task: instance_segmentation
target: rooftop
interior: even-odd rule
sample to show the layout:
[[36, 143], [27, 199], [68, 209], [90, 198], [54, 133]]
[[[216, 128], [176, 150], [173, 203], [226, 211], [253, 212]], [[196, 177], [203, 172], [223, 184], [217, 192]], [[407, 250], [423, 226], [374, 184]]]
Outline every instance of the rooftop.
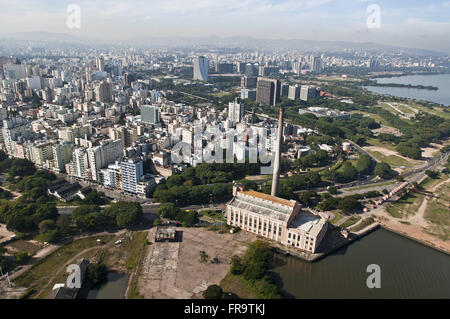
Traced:
[[238, 208], [247, 211], [266, 216], [271, 219], [274, 220], [278, 220], [282, 222], [287, 222], [290, 216], [290, 214], [282, 212], [280, 212], [274, 209], [268, 207], [260, 206], [256, 204], [240, 200], [239, 199], [235, 197], [228, 205], [232, 207]]
[[273, 196], [263, 193], [258, 192], [251, 190], [247, 191], [242, 191], [238, 193], [240, 193], [254, 197], [265, 200], [271, 201], [278, 204], [285, 205], [290, 207], [294, 207], [296, 205], [290, 201], [277, 197]]

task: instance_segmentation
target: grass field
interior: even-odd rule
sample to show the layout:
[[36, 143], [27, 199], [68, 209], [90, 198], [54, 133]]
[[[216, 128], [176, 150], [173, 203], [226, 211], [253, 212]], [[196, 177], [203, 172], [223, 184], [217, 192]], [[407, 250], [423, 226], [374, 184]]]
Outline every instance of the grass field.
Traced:
[[389, 181], [381, 183], [375, 184], [369, 185], [361, 186], [349, 188], [344, 189], [344, 190], [349, 191], [365, 189], [370, 188], [377, 187], [386, 186], [398, 183], [397, 181]]
[[335, 216], [333, 220], [330, 221], [330, 223], [334, 225], [341, 220], [344, 216], [341, 214], [337, 212], [334, 212]]
[[395, 146], [391, 144], [393, 143], [387, 142], [383, 142], [376, 138], [368, 138], [367, 141], [370, 145], [375, 146], [382, 147], [390, 150], [393, 151], [397, 152]]
[[98, 246], [97, 239], [101, 239], [104, 243], [112, 241], [115, 236], [111, 235], [106, 235], [104, 236], [96, 236], [77, 240], [60, 248], [37, 263], [24, 273], [15, 279], [14, 282], [17, 286], [31, 288], [38, 292], [46, 286], [54, 275], [63, 268], [66, 262], [86, 249]]
[[374, 223], [376, 221], [371, 217], [368, 218], [364, 220], [359, 224], [355, 226], [350, 229], [353, 232], [357, 232], [361, 230]]
[[360, 216], [352, 216], [351, 218], [346, 221], [341, 225], [339, 226], [343, 228], [348, 228], [358, 222], [361, 218]]
[[242, 299], [259, 299], [259, 297], [245, 282], [240, 276], [236, 276], [228, 273], [224, 279], [220, 282], [220, 286], [224, 292], [231, 292], [237, 295]]
[[434, 225], [430, 229], [431, 232], [439, 237], [444, 240], [448, 240], [450, 237], [450, 184], [448, 183], [440, 188], [435, 194], [439, 197], [436, 199], [432, 199], [428, 204], [424, 217]]
[[393, 167], [402, 167], [400, 166], [410, 167], [414, 165], [409, 161], [398, 156], [394, 155], [392, 155], [386, 156], [381, 153], [377, 151], [368, 151], [370, 154], [379, 160], [384, 162], [388, 164]]
[[392, 216], [396, 218], [403, 218], [405, 215], [414, 214], [421, 205], [425, 197], [424, 195], [419, 193], [411, 192], [396, 202], [391, 205], [387, 207], [387, 212]]

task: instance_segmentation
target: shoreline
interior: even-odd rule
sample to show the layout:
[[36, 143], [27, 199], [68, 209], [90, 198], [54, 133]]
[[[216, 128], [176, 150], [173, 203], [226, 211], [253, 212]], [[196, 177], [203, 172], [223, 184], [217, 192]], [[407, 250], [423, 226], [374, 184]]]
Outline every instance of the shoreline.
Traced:
[[413, 241], [428, 247], [434, 249], [447, 255], [450, 256], [450, 251], [448, 251], [443, 248], [437, 246], [425, 240], [420, 239], [408, 234], [408, 233], [398, 230], [395, 229], [384, 224], [385, 225], [380, 225], [380, 227], [386, 230]]
[[348, 240], [342, 240], [337, 244], [325, 252], [317, 254], [309, 255], [311, 254], [306, 255], [304, 252], [300, 251], [296, 252], [288, 247], [283, 247], [276, 245], [271, 245], [275, 250], [276, 253], [285, 256], [289, 256], [297, 258], [307, 262], [312, 263], [319, 261], [324, 258], [332, 254], [338, 250], [355, 242], [372, 233], [380, 228], [386, 230], [395, 234], [416, 242], [425, 246], [433, 249], [450, 256], [450, 252], [444, 248], [438, 246], [425, 240], [420, 239], [413, 236], [409, 234], [377, 222], [370, 225], [363, 230], [359, 233], [350, 233]]

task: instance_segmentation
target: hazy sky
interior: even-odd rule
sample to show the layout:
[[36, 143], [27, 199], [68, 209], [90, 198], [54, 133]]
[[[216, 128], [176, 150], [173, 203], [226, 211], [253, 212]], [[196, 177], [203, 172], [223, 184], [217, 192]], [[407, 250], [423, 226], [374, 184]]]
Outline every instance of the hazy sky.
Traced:
[[[82, 36], [107, 38], [117, 40], [145, 36], [182, 36], [186, 37], [209, 36], [250, 36], [262, 38], [302, 39], [315, 40], [338, 40], [360, 42], [374, 42], [382, 44], [432, 49], [450, 52], [450, 0], [408, 0], [381, 0], [377, 1], [357, 0], [148, 0], [83, 0], [79, 1], [49, 0], [0, 0], [0, 33], [39, 31], [65, 33]], [[67, 8], [69, 4], [78, 4], [81, 9], [81, 29], [69, 29], [66, 24], [68, 15]], [[369, 29], [366, 22], [369, 16], [367, 9], [370, 4], [378, 4], [381, 10], [381, 29]]]

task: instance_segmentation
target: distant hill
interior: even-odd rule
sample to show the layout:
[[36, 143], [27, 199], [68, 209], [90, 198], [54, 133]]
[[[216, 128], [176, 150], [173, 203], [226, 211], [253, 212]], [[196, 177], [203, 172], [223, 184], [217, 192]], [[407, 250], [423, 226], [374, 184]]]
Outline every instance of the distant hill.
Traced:
[[340, 41], [323, 41], [295, 39], [291, 40], [279, 39], [265, 39], [250, 37], [239, 36], [229, 37], [195, 37], [191, 38], [173, 37], [147, 37], [135, 38], [122, 41], [115, 41], [104, 39], [77, 36], [63, 33], [37, 32], [23, 32], [21, 33], [0, 34], [0, 41], [29, 42], [79, 44], [117, 45], [122, 46], [132, 45], [138, 47], [190, 47], [194, 46], [209, 47], [259, 49], [294, 49], [304, 51], [341, 51], [350, 49], [357, 50], [386, 52], [399, 51], [412, 54], [431, 55], [449, 55], [447, 53], [430, 50], [389, 46], [368, 42], [362, 43], [358, 42]]

